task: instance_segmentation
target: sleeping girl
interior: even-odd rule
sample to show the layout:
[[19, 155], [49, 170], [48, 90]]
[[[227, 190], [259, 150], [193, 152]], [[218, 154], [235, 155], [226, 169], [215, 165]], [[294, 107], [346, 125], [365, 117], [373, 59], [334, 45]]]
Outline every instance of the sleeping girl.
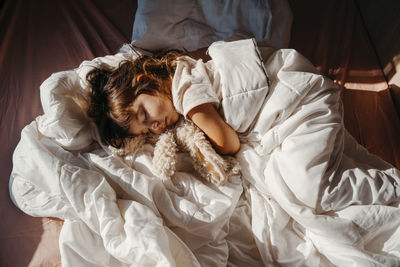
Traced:
[[[207, 135], [217, 151], [223, 154], [235, 154], [240, 146], [238, 135], [223, 119], [216, 109], [219, 103], [218, 88], [210, 82], [214, 80], [208, 66], [201, 61], [196, 61], [188, 56], [184, 56], [178, 52], [169, 52], [155, 56], [142, 56], [133, 61], [125, 60], [115, 70], [95, 69], [89, 73], [87, 77], [91, 87], [91, 104], [88, 114], [95, 120], [104, 142], [115, 147], [123, 146], [126, 137], [148, 133], [160, 134], [177, 122], [180, 114], [190, 119]], [[187, 88], [188, 84], [180, 84], [180, 79], [174, 75], [177, 66], [180, 71], [189, 72], [196, 72], [197, 77], [192, 78], [203, 80], [201, 84]]]
[[[246, 67], [255, 64], [259, 65], [256, 71], [262, 83], [258, 80], [254, 85], [248, 82], [254, 88], [237, 85], [232, 91], [227, 85], [223, 86], [221, 82], [231, 78], [215, 70], [216, 66], [212, 61], [205, 63], [201, 60], [196, 60], [177, 51], [166, 52], [155, 56], [142, 56], [133, 61], [129, 60], [123, 61], [116, 69], [106, 69], [96, 68], [87, 74], [87, 78], [91, 87], [90, 107], [88, 113], [94, 120], [99, 129], [102, 138], [105, 143], [118, 148], [124, 145], [124, 139], [149, 132], [160, 134], [177, 122], [180, 114], [191, 120], [206, 134], [216, 150], [222, 154], [234, 154], [241, 148], [237, 131], [244, 132], [243, 122], [237, 123], [242, 119], [250, 122], [255, 111], [247, 113], [248, 109], [243, 109], [244, 102], [233, 108], [234, 114], [225, 117], [224, 106], [228, 99], [234, 99], [234, 103], [243, 98], [244, 93], [255, 94], [251, 91], [260, 91], [256, 94], [261, 97], [254, 101], [253, 96], [247, 101], [250, 107], [259, 107], [268, 92], [267, 79], [261, 64], [262, 60], [253, 41], [249, 40], [234, 42], [235, 46], [241, 45], [241, 49], [249, 49], [247, 54], [252, 53], [250, 57], [236, 56], [238, 66], [244, 65], [244, 69], [235, 72], [246, 71]], [[249, 75], [248, 79], [254, 78], [254, 75]], [[233, 120], [234, 119], [236, 123], [228, 123]], [[233, 50], [232, 53], [240, 53]]]

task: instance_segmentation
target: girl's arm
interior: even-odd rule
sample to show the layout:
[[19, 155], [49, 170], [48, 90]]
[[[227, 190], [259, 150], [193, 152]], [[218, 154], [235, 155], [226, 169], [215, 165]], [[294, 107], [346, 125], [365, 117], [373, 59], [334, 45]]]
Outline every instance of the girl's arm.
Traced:
[[217, 152], [223, 154], [233, 154], [237, 153], [240, 148], [240, 142], [237, 134], [221, 117], [212, 104], [208, 103], [196, 107], [189, 111], [188, 115], [191, 120], [207, 135]]

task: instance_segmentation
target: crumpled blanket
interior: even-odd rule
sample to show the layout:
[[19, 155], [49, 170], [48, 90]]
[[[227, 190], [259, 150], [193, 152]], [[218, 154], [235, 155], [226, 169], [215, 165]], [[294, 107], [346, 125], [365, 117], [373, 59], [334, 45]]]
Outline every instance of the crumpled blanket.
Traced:
[[242, 167], [242, 174], [230, 177], [226, 185], [218, 187], [204, 182], [195, 172], [186, 154], [180, 154], [174, 183], [164, 183], [152, 174], [151, 165], [152, 146], [146, 145], [137, 155], [132, 169], [100, 142], [96, 128], [85, 115], [86, 89], [85, 75], [91, 68], [102, 64], [117, 65], [121, 59], [136, 57], [134, 53], [124, 53], [84, 62], [78, 69], [54, 74], [41, 85], [41, 97], [45, 114], [24, 128], [13, 158], [14, 166], [10, 180], [10, 192], [15, 204], [23, 211], [33, 216], [51, 216], [64, 220], [59, 242], [63, 266], [319, 266], [398, 266], [400, 262], [400, 227], [399, 190], [400, 172], [384, 161], [370, 154], [347, 133], [343, 126], [339, 90], [332, 81], [318, 74], [314, 67], [293, 49], [276, 50], [268, 48], [260, 48], [270, 82], [269, 92], [254, 121], [251, 131], [241, 135], [242, 147], [236, 156]]

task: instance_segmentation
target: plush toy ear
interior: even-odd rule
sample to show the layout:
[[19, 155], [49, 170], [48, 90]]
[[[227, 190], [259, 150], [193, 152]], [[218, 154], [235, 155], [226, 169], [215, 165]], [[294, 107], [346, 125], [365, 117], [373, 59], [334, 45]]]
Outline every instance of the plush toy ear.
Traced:
[[174, 174], [176, 169], [177, 151], [177, 145], [176, 145], [174, 133], [170, 130], [160, 135], [155, 145], [153, 159], [152, 164], [153, 162], [153, 170], [156, 175], [162, 179], [170, 179]]

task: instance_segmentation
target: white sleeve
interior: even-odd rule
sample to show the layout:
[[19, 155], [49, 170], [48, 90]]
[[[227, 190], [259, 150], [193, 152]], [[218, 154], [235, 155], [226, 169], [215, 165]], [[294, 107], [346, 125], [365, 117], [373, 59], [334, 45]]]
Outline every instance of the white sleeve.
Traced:
[[213, 103], [218, 109], [220, 101], [217, 90], [214, 86], [213, 77], [210, 73], [210, 71], [201, 59], [196, 61], [188, 57], [182, 57], [182, 60], [178, 61], [172, 84], [172, 95], [174, 107], [178, 112], [186, 117], [188, 112], [197, 106], [207, 103]]

